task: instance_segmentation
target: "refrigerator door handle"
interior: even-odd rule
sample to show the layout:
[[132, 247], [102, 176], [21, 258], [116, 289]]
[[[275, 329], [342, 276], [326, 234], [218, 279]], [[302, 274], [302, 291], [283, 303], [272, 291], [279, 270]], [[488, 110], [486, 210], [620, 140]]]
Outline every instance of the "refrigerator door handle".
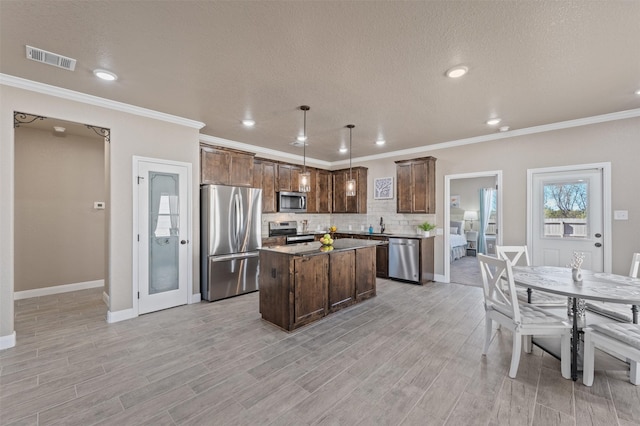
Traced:
[[234, 194], [234, 218], [235, 226], [234, 233], [235, 243], [236, 249], [239, 249], [239, 244], [240, 222], [240, 209], [239, 196], [238, 194]]

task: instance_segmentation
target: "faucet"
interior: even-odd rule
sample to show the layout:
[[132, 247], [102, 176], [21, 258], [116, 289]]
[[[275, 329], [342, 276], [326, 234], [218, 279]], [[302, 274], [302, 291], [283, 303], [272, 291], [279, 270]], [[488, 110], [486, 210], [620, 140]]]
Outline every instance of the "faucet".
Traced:
[[383, 217], [381, 217], [380, 220], [380, 233], [384, 233], [385, 229], [385, 227]]

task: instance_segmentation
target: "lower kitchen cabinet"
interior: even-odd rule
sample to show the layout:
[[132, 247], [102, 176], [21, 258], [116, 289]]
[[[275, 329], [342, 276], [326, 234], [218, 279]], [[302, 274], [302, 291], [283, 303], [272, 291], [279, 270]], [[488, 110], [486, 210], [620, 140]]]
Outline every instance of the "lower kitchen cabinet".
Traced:
[[[376, 259], [376, 276], [382, 278], [388, 278], [388, 243], [384, 244], [376, 245], [376, 251], [375, 255]], [[388, 241], [388, 237], [386, 240]]]
[[313, 256], [309, 257], [297, 257], [293, 260], [294, 266], [294, 277], [295, 283], [294, 292], [293, 323], [295, 327], [311, 322], [326, 315], [327, 311], [327, 290], [329, 282], [327, 273], [329, 265], [329, 259], [325, 256]]
[[377, 261], [376, 251], [381, 247], [388, 247], [385, 245], [377, 245], [379, 246], [360, 249], [356, 251], [355, 266], [355, 294], [356, 302], [372, 297], [376, 295], [376, 277], [369, 271], [376, 269]]
[[319, 319], [331, 313], [376, 295], [375, 246], [368, 245], [368, 241], [353, 249], [331, 251], [315, 255], [299, 255], [291, 252], [286, 248], [278, 248], [264, 249], [260, 251], [260, 282], [259, 303], [262, 318], [286, 330], [290, 331]]
[[[356, 258], [354, 249], [347, 251], [329, 253], [330, 264], [329, 275], [330, 273], [329, 298], [329, 310], [333, 312], [348, 306], [355, 302]], [[371, 270], [375, 269], [372, 266]]]

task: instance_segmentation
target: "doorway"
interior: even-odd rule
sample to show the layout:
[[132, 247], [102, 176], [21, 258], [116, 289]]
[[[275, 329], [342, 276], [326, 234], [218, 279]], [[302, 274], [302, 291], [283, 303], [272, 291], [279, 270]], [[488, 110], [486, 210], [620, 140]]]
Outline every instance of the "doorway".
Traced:
[[171, 161], [139, 157], [133, 157], [134, 201], [133, 205], [134, 229], [134, 299], [133, 306], [139, 315], [190, 303], [191, 293], [189, 286], [192, 281], [191, 217], [192, 211], [191, 164]]
[[[495, 245], [502, 244], [502, 171], [486, 171], [445, 176], [444, 194], [445, 198], [444, 207], [444, 243], [443, 247], [444, 271], [443, 282], [451, 282], [451, 271], [456, 262], [462, 260], [458, 265], [469, 263], [474, 269], [477, 264], [474, 257], [480, 249], [487, 253], [495, 249]], [[495, 186], [495, 196], [492, 208], [484, 209], [485, 205], [480, 200], [480, 188]], [[464, 194], [452, 192], [452, 186], [455, 190], [457, 183], [466, 182], [463, 186], [467, 188]], [[474, 271], [462, 275], [476, 276]], [[485, 238], [482, 245], [478, 245], [483, 235]], [[461, 283], [476, 285], [475, 281]], [[465, 206], [470, 207], [465, 210]]]
[[14, 119], [14, 233], [14, 301], [66, 292], [101, 287], [103, 298], [108, 307], [108, 256], [107, 219], [109, 210], [108, 187], [109, 129], [19, 112], [14, 112]]
[[528, 170], [528, 202], [527, 239], [532, 263], [536, 265], [557, 266], [565, 266], [570, 263], [574, 252], [584, 255], [583, 268], [599, 272], [611, 272], [611, 244], [610, 201], [610, 163], [601, 163], [573, 166]]

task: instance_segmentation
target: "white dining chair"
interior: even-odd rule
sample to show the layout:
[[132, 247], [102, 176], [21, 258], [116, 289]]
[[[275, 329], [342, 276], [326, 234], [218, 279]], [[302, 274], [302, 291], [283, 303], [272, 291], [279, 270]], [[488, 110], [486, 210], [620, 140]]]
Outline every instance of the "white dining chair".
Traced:
[[509, 376], [515, 379], [518, 369], [523, 341], [523, 335], [526, 339], [525, 344], [525, 352], [531, 352], [531, 336], [558, 336], [561, 341], [561, 372], [563, 377], [569, 379], [570, 375], [571, 360], [570, 335], [571, 326], [560, 317], [552, 314], [536, 306], [526, 303], [519, 303], [515, 290], [511, 263], [507, 260], [479, 254], [478, 259], [482, 275], [485, 312], [485, 341], [482, 355], [488, 354], [493, 332], [493, 320], [504, 328], [511, 330], [513, 334], [513, 340], [512, 355]]
[[[529, 295], [527, 289], [518, 287], [516, 290], [519, 300], [539, 306], [550, 307], [566, 307], [567, 303], [567, 298], [542, 291], [531, 291], [531, 302], [529, 302]], [[526, 246], [496, 246], [496, 253], [499, 258], [509, 260], [513, 266], [530, 266], [530, 260], [527, 248]]]
[[[587, 301], [585, 305], [586, 309], [597, 314], [608, 317], [617, 321], [630, 323], [633, 322], [632, 305], [621, 304], [596, 301]], [[640, 253], [635, 253], [632, 255], [632, 259], [629, 276], [633, 278], [638, 278], [640, 274]]]
[[627, 323], [601, 323], [599, 324], [592, 324], [587, 328], [584, 329], [584, 351], [583, 374], [583, 382], [585, 386], [591, 386], [594, 380], [595, 348], [597, 347], [608, 352], [611, 351], [616, 353], [625, 357], [630, 366], [630, 382], [635, 385], [640, 385], [640, 369], [637, 368], [640, 361], [640, 325]]

